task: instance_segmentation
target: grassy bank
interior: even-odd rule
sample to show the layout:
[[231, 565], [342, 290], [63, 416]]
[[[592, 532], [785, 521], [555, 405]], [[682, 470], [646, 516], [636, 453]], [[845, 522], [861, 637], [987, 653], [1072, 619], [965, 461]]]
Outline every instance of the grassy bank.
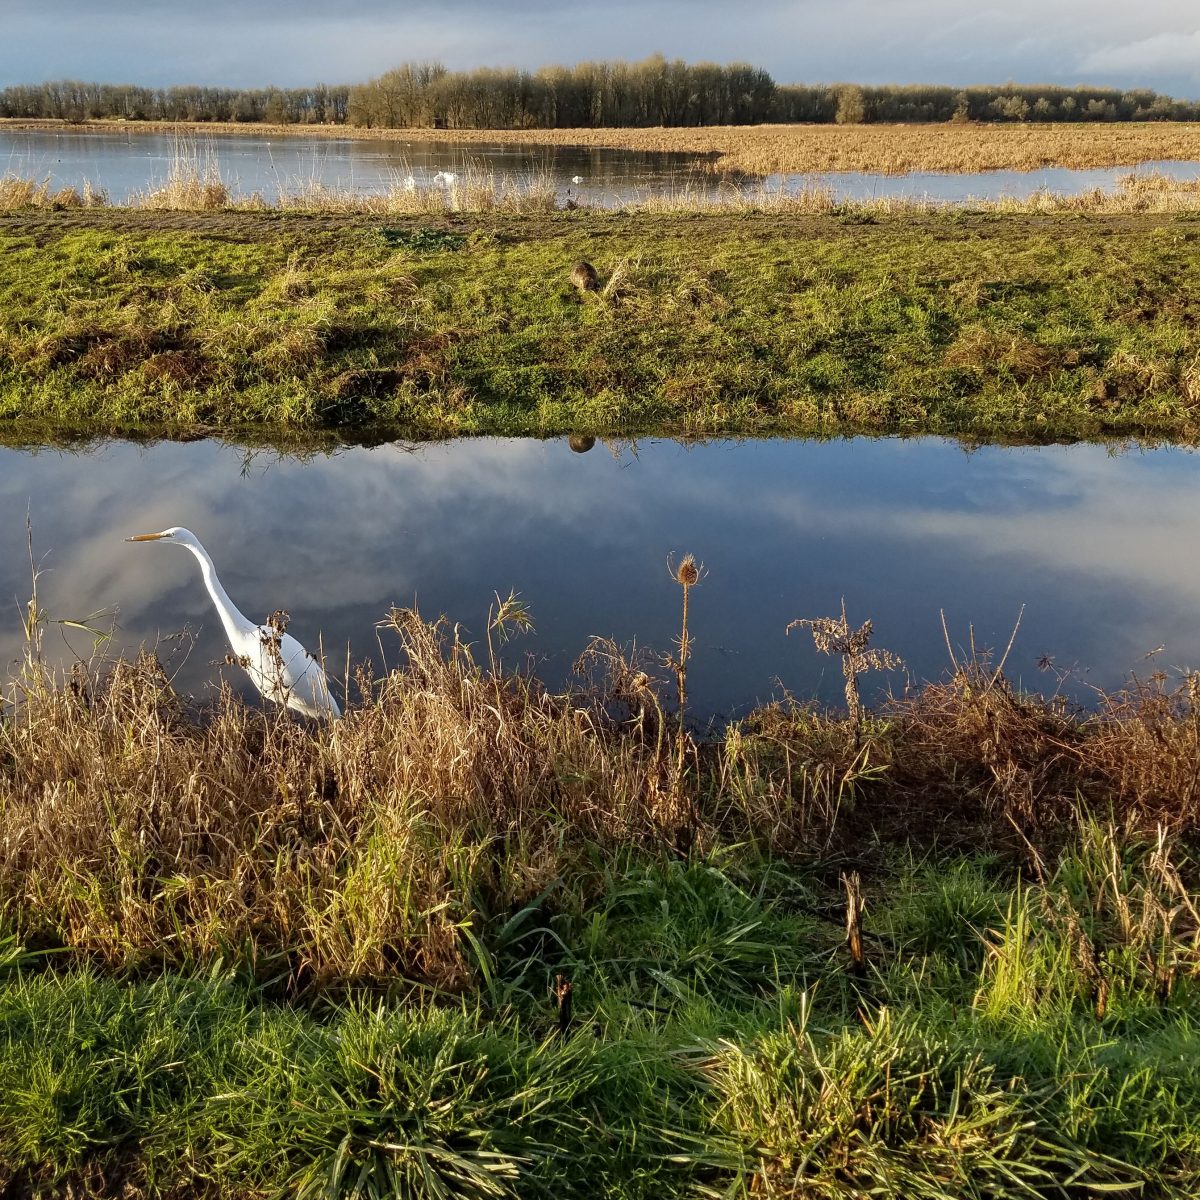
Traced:
[[[384, 434], [717, 432], [938, 432], [980, 437], [1196, 436], [1200, 381], [1193, 321], [1200, 294], [1193, 222], [1188, 215], [876, 214], [854, 210], [798, 213], [505, 213], [371, 217], [286, 213], [171, 213], [83, 209], [0, 216], [0, 414], [14, 431], [21, 421], [60, 430], [185, 433], [199, 428], [288, 432], [372, 427]], [[579, 258], [597, 265], [600, 290], [576, 293], [568, 276]]]
[[1101, 168], [1169, 160], [1196, 160], [1197, 124], [1180, 122], [1004, 123], [777, 125], [673, 128], [579, 129], [504, 129], [360, 128], [348, 125], [276, 125], [261, 123], [128, 121], [73, 124], [15, 119], [0, 122], [0, 128], [136, 133], [183, 133], [201, 138], [210, 135], [333, 137], [496, 145], [569, 146], [696, 155], [699, 168], [753, 174], [855, 171], [894, 173], [929, 171], [1033, 170], [1045, 167]]
[[667, 697], [609, 645], [589, 647], [575, 692], [554, 696], [403, 611], [387, 621], [405, 666], [354, 688], [344, 722], [318, 727], [223, 699], [202, 711], [175, 695], [152, 660], [96, 665], [59, 679], [32, 657], [12, 683], [0, 737], [0, 1181], [17, 1194], [404, 1196], [414, 1197], [687, 1196], [1006, 1198], [1121, 1192], [1184, 1198], [1200, 1184], [1200, 1102], [1190, 1083], [1200, 1009], [1194, 788], [1200, 765], [1195, 681], [1170, 694], [1153, 685], [1082, 715], [1013, 691], [981, 662], [859, 721], [792, 707], [764, 710], [711, 743], [681, 735]]
[[[1046, 884], [1028, 885], [978, 859], [909, 865], [869, 892], [871, 967], [849, 975], [830, 920], [813, 912], [838, 903], [836, 891], [775, 867], [736, 871], [713, 861], [633, 867], [583, 914], [510, 920], [509, 932], [480, 937], [503, 948], [486, 992], [452, 1004], [360, 996], [309, 1006], [281, 1005], [229, 973], [132, 979], [15, 960], [0, 982], [0, 1175], [15, 1193], [159, 1196], [200, 1189], [222, 1195], [395, 1196], [412, 1198], [742, 1196], [836, 1200], [875, 1194], [945, 1200], [1122, 1195], [1189, 1198], [1200, 1181], [1200, 1108], [1191, 1079], [1200, 1004], [1191, 974], [1164, 984], [1147, 965], [1161, 943], [1156, 933], [1125, 940], [1121, 905], [1140, 905], [1145, 890], [1177, 906], [1145, 854], [1116, 849], [1117, 891], [1101, 840], [1064, 857]], [[552, 990], [568, 974], [574, 986], [571, 1019], [562, 1033]], [[1105, 948], [1102, 975], [1075, 964], [1094, 939]]]

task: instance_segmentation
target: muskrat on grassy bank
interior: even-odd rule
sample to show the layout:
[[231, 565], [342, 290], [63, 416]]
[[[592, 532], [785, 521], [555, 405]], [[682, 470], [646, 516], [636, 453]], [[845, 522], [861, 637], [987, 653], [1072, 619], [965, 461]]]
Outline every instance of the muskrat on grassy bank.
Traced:
[[586, 261], [581, 261], [574, 266], [571, 275], [571, 281], [578, 290], [582, 292], [597, 290], [599, 285], [598, 275], [594, 267]]

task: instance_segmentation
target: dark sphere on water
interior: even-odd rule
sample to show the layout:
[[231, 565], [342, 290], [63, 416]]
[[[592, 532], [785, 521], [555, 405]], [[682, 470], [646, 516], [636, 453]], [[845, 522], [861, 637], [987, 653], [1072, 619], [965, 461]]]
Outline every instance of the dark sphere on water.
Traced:
[[600, 284], [596, 270], [589, 262], [578, 262], [571, 272], [571, 281], [580, 292], [592, 291], [596, 290]]
[[570, 435], [568, 438], [568, 445], [573, 452], [580, 454], [588, 452], [595, 446], [596, 439], [593, 435]]

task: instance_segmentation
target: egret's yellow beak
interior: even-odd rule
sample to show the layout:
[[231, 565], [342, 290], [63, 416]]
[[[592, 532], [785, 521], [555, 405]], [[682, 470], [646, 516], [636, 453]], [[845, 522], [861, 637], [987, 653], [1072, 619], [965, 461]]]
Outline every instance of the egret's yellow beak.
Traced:
[[164, 533], [149, 533], [132, 536], [125, 539], [128, 542], [144, 542], [162, 539], [170, 535]]

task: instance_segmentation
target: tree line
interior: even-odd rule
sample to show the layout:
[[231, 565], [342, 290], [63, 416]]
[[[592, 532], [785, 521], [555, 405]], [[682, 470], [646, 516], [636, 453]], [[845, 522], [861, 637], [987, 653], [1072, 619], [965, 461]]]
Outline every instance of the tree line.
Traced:
[[909, 123], [961, 121], [1026, 122], [1197, 120], [1200, 116], [1200, 104], [1180, 100], [1145, 89], [1122, 89], [1011, 84], [960, 88], [933, 85], [865, 86], [842, 84], [829, 86], [781, 85], [776, 88], [774, 120], [785, 122], [822, 123]]
[[0, 116], [13, 118], [58, 119], [73, 122], [107, 119], [213, 122], [217, 121], [318, 124], [344, 124], [347, 120], [350, 86], [334, 87], [240, 89], [202, 86], [143, 87], [64, 80], [32, 85], [10, 86], [0, 90]]
[[358, 85], [247, 89], [189, 86], [153, 88], [62, 80], [0, 89], [0, 116], [81, 121], [98, 119], [343, 124], [365, 127], [542, 128], [688, 126], [793, 122], [836, 123], [987, 121], [1014, 122], [1059, 121], [1200, 120], [1200, 105], [1141, 89], [1006, 85], [959, 88], [932, 85], [888, 86], [777, 84], [766, 70], [744, 63], [687, 63], [657, 55], [638, 62], [598, 61], [528, 70], [512, 68], [451, 71], [439, 63], [406, 63]]

